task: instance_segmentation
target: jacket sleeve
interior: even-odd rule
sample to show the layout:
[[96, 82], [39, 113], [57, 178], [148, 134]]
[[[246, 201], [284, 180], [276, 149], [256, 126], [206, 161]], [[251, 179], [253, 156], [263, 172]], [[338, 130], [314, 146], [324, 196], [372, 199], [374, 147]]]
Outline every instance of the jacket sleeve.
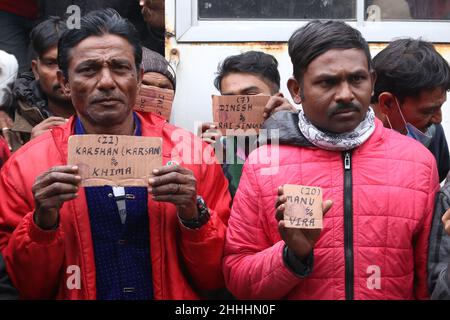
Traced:
[[222, 268], [222, 260], [226, 229], [230, 212], [230, 206], [231, 198], [228, 189], [228, 184], [225, 178], [220, 165], [216, 163], [213, 153], [209, 158], [204, 159], [205, 161], [201, 166], [201, 173], [197, 180], [197, 191], [198, 195], [202, 196], [210, 212], [210, 219], [207, 223], [197, 230], [188, 229], [182, 225], [180, 226], [182, 238], [181, 245], [181, 252], [185, 262], [188, 272], [194, 283], [196, 288], [200, 290], [212, 290], [219, 289], [224, 287], [224, 282]]
[[448, 274], [448, 266], [450, 262], [450, 236], [447, 235], [444, 229], [444, 226], [441, 220], [443, 215], [450, 207], [450, 181], [447, 181], [437, 196], [429, 242], [428, 269], [428, 284], [432, 299], [450, 299], [450, 292]]
[[19, 292], [21, 298], [30, 299], [45, 299], [54, 298], [59, 282], [64, 256], [64, 247], [61, 227], [53, 231], [45, 231], [36, 226], [33, 221], [34, 203], [31, 190], [31, 185], [27, 185], [24, 170], [19, 166], [13, 157], [5, 166], [0, 173], [0, 215], [0, 250], [4, 257], [7, 271], [13, 284]]
[[433, 156], [431, 163], [431, 170], [428, 189], [429, 190], [425, 210], [424, 216], [414, 237], [415, 244], [414, 249], [414, 267], [415, 277], [414, 281], [415, 285], [415, 299], [429, 299], [428, 280], [428, 276], [427, 267], [428, 263], [429, 241], [431, 227], [433, 215], [433, 211], [437, 192], [439, 191], [439, 178], [435, 160]]
[[282, 256], [284, 245], [283, 240], [273, 243], [261, 224], [261, 217], [267, 214], [262, 204], [261, 191], [252, 165], [247, 161], [244, 168], [239, 187], [234, 200], [228, 228], [225, 246], [224, 271], [226, 284], [231, 293], [239, 299], [282, 299], [303, 279], [296, 275], [284, 264]]

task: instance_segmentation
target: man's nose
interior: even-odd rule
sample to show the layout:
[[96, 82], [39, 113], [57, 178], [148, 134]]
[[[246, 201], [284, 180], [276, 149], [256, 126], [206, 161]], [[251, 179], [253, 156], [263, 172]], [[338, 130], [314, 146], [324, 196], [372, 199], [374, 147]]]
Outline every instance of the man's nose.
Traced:
[[442, 121], [442, 112], [440, 108], [439, 110], [435, 112], [431, 118], [431, 122], [434, 124], [440, 124]]
[[108, 67], [103, 67], [100, 73], [100, 79], [98, 83], [98, 89], [101, 90], [110, 90], [114, 89], [116, 85], [114, 80], [113, 75], [111, 71]]
[[353, 101], [354, 99], [354, 95], [352, 90], [351, 87], [347, 81], [342, 81], [338, 87], [336, 92], [335, 97], [336, 102], [348, 103]]

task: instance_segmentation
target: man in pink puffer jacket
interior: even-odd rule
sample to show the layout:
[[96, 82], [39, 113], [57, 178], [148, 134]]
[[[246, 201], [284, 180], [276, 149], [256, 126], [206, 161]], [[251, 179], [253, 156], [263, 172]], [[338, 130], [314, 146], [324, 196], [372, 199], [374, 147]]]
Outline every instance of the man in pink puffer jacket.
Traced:
[[[294, 77], [288, 80], [288, 87], [294, 101], [303, 107], [299, 113], [279, 112], [266, 122], [266, 127], [279, 129], [280, 145], [266, 145], [254, 151], [247, 160], [233, 206], [225, 245], [224, 272], [228, 289], [239, 299], [425, 299], [429, 297], [427, 286], [427, 260], [428, 242], [435, 196], [439, 186], [436, 164], [432, 154], [418, 142], [384, 127], [368, 106], [376, 77], [371, 67], [371, 59], [368, 45], [359, 32], [342, 22], [324, 22], [314, 21], [294, 32], [289, 41], [289, 51], [294, 69]], [[283, 217], [286, 199], [281, 187], [284, 183], [322, 187], [325, 213], [322, 230], [289, 229], [284, 226]]]

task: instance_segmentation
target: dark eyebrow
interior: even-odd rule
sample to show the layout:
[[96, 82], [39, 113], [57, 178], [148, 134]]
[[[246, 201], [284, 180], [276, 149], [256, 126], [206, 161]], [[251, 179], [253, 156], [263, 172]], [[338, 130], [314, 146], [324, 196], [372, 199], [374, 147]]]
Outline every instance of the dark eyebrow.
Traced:
[[[320, 73], [314, 78], [319, 79], [330, 79], [339, 78], [339, 76], [338, 74], [330, 73], [322, 72], [324, 73]], [[358, 75], [368, 75], [370, 74], [367, 70], [363, 69], [357, 69], [351, 72], [350, 73], [351, 76]]]
[[[250, 86], [248, 87], [247, 87], [239, 91], [246, 93], [244, 92], [248, 92], [254, 90], [260, 91], [260, 89], [256, 86]], [[234, 95], [234, 93], [231, 93], [223, 92], [222, 95]]]
[[423, 111], [427, 111], [429, 112], [431, 110], [436, 111], [434, 110], [441, 109], [442, 107], [442, 105], [430, 105], [428, 106], [421, 106], [420, 110], [421, 109]]
[[125, 59], [117, 58], [113, 58], [115, 59], [111, 59], [111, 63], [114, 64], [127, 65], [131, 65], [131, 62], [129, 60]]
[[100, 61], [96, 59], [89, 59], [84, 61], [83, 61], [76, 66], [76, 70], [80, 70], [78, 69], [89, 66], [95, 66], [100, 64]]
[[[89, 66], [89, 67], [101, 65], [102, 62], [98, 59], [88, 59], [84, 61], [83, 61], [77, 65], [77, 69]], [[114, 65], [125, 65], [129, 66], [132, 64], [126, 59], [116, 58], [110, 60], [110, 63]]]

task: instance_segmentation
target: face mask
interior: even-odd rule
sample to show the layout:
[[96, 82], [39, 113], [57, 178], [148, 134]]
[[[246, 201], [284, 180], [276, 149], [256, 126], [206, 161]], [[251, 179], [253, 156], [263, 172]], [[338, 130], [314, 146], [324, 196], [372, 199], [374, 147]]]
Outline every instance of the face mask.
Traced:
[[[406, 131], [407, 131], [406, 136], [408, 136], [414, 139], [422, 144], [426, 147], [428, 148], [430, 145], [434, 134], [436, 130], [435, 126], [434, 124], [429, 127], [426, 132], [427, 133], [424, 133], [418, 129], [413, 125], [405, 120], [405, 119], [400, 108], [400, 106], [396, 97], [394, 97], [395, 100], [400, 114], [405, 125]], [[388, 117], [386, 116], [391, 129], [393, 129]]]
[[408, 136], [418, 141], [428, 148], [430, 146], [433, 136], [434, 133], [436, 129], [434, 124], [429, 127], [426, 132], [427, 133], [424, 133], [409, 123], [407, 123], [406, 126], [407, 132], [407, 136]]

